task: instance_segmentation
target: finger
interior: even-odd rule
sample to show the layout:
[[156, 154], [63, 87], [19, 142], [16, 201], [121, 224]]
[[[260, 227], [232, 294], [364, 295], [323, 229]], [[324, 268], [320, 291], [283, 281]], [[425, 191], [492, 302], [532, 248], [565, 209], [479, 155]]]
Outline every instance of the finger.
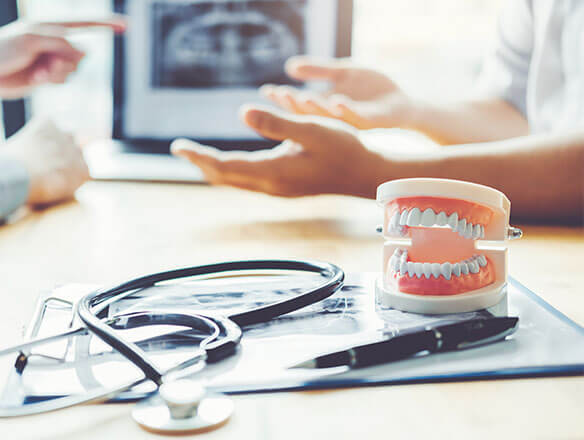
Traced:
[[0, 77], [0, 89], [3, 89], [2, 96], [6, 98], [24, 96], [30, 91], [30, 87], [37, 85], [48, 83], [50, 76], [47, 66], [44, 63], [39, 65], [35, 64], [22, 71], [9, 75]]
[[117, 33], [121, 33], [125, 31], [127, 27], [127, 21], [123, 15], [113, 14], [112, 16], [104, 19], [88, 20], [59, 21], [51, 22], [43, 22], [39, 24], [43, 25], [61, 27], [72, 30], [78, 29], [99, 28], [108, 28]]
[[285, 115], [276, 111], [259, 107], [245, 106], [240, 111], [242, 120], [247, 125], [263, 136], [270, 139], [279, 140], [291, 139], [307, 146], [314, 144], [326, 136], [328, 130], [324, 127], [315, 123], [309, 118], [299, 116]]
[[247, 151], [227, 152], [218, 150], [184, 139], [177, 139], [171, 146], [172, 153], [185, 158], [199, 167], [204, 174], [207, 181], [212, 184], [228, 185], [248, 190], [274, 194], [279, 194], [278, 183], [280, 179], [280, 171], [283, 157], [287, 164], [286, 156], [297, 151], [297, 146], [287, 142], [271, 149], [251, 152]]
[[354, 107], [354, 103], [346, 102], [341, 102], [336, 104], [333, 110], [337, 118], [342, 120], [346, 122], [359, 129], [366, 129], [371, 128], [365, 119], [356, 111]]
[[323, 59], [300, 56], [290, 58], [286, 63], [285, 68], [288, 75], [293, 78], [301, 81], [320, 80], [326, 80], [334, 82], [341, 81], [348, 71], [352, 68], [344, 61], [333, 59]]
[[84, 52], [77, 49], [68, 41], [64, 37], [36, 34], [32, 34], [27, 47], [38, 54], [43, 54], [45, 53], [58, 55], [67, 59], [72, 62], [79, 62], [84, 55]]
[[[208, 182], [212, 184], [225, 184], [227, 170], [226, 172], [225, 160], [220, 157], [222, 153], [215, 149], [187, 139], [177, 139], [171, 143], [171, 150], [172, 154], [185, 159], [199, 167]], [[248, 176], [254, 174], [251, 170], [247, 170]], [[244, 168], [241, 172], [245, 172]]]
[[280, 107], [293, 113], [299, 113], [294, 98], [294, 89], [290, 87], [279, 86], [269, 85], [265, 85], [260, 88], [260, 93]]
[[264, 162], [282, 157], [285, 154], [290, 150], [290, 146], [284, 143], [273, 148], [254, 151], [244, 151], [240, 150], [230, 151], [222, 151], [212, 147], [204, 145], [188, 139], [179, 138], [172, 142], [171, 147], [171, 152], [179, 156], [187, 158], [192, 157], [201, 162], [220, 168], [224, 168], [229, 171], [236, 171], [240, 162], [247, 162], [242, 166], [246, 167], [251, 164], [260, 162]]
[[261, 96], [268, 99], [272, 99], [272, 96], [277, 86], [272, 84], [262, 84], [264, 85], [260, 86], [258, 90]]
[[175, 139], [171, 144], [171, 154], [182, 157], [198, 165], [207, 166], [211, 166], [217, 168], [221, 167], [218, 152], [215, 148], [209, 147], [187, 139]]
[[343, 95], [334, 95], [329, 98], [329, 105], [331, 112], [335, 118], [342, 120], [354, 126], [358, 127], [362, 126], [363, 118], [356, 109], [356, 104], [353, 100]]
[[273, 85], [269, 84], [267, 84], [260, 87], [259, 91], [261, 95], [275, 104], [280, 107], [283, 107], [279, 100], [280, 99], [277, 93], [276, 92], [278, 86]]
[[302, 108], [297, 104], [296, 96], [300, 93], [295, 89], [288, 86], [281, 86], [277, 88], [275, 93], [277, 94], [282, 107], [293, 113], [300, 114], [304, 114]]
[[49, 82], [58, 84], [63, 83], [72, 72], [76, 70], [77, 64], [72, 62], [55, 57], [48, 61], [48, 69], [49, 75], [48, 80]]
[[326, 102], [322, 98], [317, 95], [313, 93], [300, 93], [297, 97], [297, 105], [302, 109], [303, 113], [315, 115], [325, 117], [334, 117], [334, 116], [328, 107]]

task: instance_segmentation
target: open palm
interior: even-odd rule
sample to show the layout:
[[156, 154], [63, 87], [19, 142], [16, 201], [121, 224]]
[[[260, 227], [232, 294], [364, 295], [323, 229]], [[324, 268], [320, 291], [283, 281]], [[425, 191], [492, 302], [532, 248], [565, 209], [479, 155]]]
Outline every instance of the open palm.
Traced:
[[360, 129], [400, 127], [405, 123], [410, 103], [408, 96], [389, 78], [384, 74], [371, 69], [357, 67], [345, 60], [328, 60], [324, 61], [314, 60], [303, 57], [294, 57], [287, 62], [286, 70], [290, 77], [300, 81], [326, 81], [330, 83], [330, 89], [323, 93], [318, 93], [287, 86], [264, 85], [261, 90], [262, 94], [285, 109], [298, 114], [308, 114], [336, 118], [344, 121]]
[[229, 185], [241, 188], [280, 196], [293, 197], [326, 193], [347, 194], [365, 197], [374, 197], [376, 182], [371, 177], [375, 166], [379, 161], [379, 156], [365, 148], [357, 135], [357, 130], [343, 123], [329, 119], [287, 115], [267, 109], [250, 107], [243, 110], [243, 120], [250, 127], [266, 138], [283, 142], [270, 150], [250, 151], [222, 151], [185, 139], [174, 140], [171, 152], [192, 162], [202, 170], [208, 182], [214, 184]]

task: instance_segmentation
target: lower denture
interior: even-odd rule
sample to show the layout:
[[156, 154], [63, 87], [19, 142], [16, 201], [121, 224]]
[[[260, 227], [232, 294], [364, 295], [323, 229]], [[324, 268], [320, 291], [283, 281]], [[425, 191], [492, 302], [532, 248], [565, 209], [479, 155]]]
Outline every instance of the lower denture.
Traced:
[[[433, 274], [428, 278], [424, 275], [418, 278], [415, 274], [412, 276], [407, 272], [403, 274], [388, 266], [389, 276], [389, 280], [401, 292], [419, 295], [454, 295], [464, 293], [485, 287], [495, 281], [495, 274], [493, 269], [493, 265], [488, 258], [484, 257], [487, 263], [479, 267], [478, 273], [474, 273], [470, 272], [466, 274], [461, 273], [459, 276], [453, 275], [448, 280], [441, 274], [436, 278]], [[415, 261], [407, 260], [407, 262], [416, 263]]]

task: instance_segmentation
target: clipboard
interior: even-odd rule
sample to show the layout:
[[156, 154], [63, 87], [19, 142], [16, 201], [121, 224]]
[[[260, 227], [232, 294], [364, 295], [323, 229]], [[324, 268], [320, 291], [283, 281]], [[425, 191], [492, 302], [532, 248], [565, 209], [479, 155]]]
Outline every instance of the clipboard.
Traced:
[[[584, 371], [584, 350], [573, 349], [584, 346], [584, 328], [572, 321], [512, 277], [508, 283], [506, 299], [491, 309], [453, 315], [420, 315], [382, 308], [375, 300], [374, 291], [375, 273], [349, 274], [342, 289], [324, 301], [269, 322], [244, 328], [242, 346], [237, 355], [216, 365], [211, 365], [197, 373], [210, 390], [234, 394], [387, 385], [529, 377], [583, 375]], [[428, 325], [493, 315], [520, 317], [519, 330], [506, 341], [472, 349], [416, 357], [389, 364], [348, 371], [343, 367], [324, 371], [286, 370], [287, 366], [323, 353], [375, 341]], [[84, 334], [34, 353], [41, 361], [36, 364], [31, 362], [20, 370], [15, 363], [0, 396], [0, 406], [24, 404], [84, 391], [94, 386], [110, 386], [132, 374], [141, 374], [135, 367], [96, 338]], [[245, 308], [246, 304], [268, 303], [308, 287], [316, 281], [311, 275], [281, 276], [271, 278], [253, 277], [217, 279], [157, 286], [139, 291], [130, 299], [117, 302], [109, 313], [127, 312], [147, 307], [211, 309], [228, 314]], [[64, 285], [40, 297], [35, 318], [29, 325], [28, 337], [47, 335], [62, 331], [74, 324], [72, 309], [76, 300], [97, 286], [81, 285]], [[166, 345], [163, 350], [152, 349], [153, 360], [161, 364], [178, 362], [188, 347]], [[134, 401], [153, 391], [153, 384], [146, 383], [117, 397], [114, 401]], [[91, 363], [88, 352], [103, 353], [107, 362]]]

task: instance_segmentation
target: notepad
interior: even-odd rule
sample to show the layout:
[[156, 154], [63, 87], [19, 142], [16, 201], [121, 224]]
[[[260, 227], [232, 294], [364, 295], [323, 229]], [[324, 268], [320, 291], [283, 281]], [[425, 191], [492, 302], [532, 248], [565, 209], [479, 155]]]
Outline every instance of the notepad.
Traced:
[[[209, 366], [196, 374], [211, 390], [236, 394], [242, 393], [452, 381], [542, 376], [579, 375], [584, 373], [584, 351], [575, 347], [584, 347], [584, 329], [569, 319], [514, 279], [510, 277], [506, 299], [492, 309], [453, 315], [430, 316], [382, 309], [375, 302], [374, 284], [376, 273], [349, 274], [342, 290], [321, 302], [266, 323], [245, 328], [241, 346], [236, 356], [218, 364]], [[416, 357], [388, 364], [348, 371], [345, 367], [316, 371], [288, 370], [287, 367], [320, 354], [382, 339], [416, 328], [435, 324], [491, 315], [520, 316], [519, 329], [506, 341], [471, 349]], [[87, 352], [108, 352], [109, 348], [96, 338], [79, 336], [35, 351], [41, 357], [28, 364], [21, 373], [11, 372], [0, 398], [0, 405], [31, 402], [86, 390], [98, 386], [109, 386], [141, 373], [121, 356], [111, 352], [99, 362], [90, 361]], [[109, 312], [114, 313], [156, 308], [190, 310], [214, 310], [219, 313], [230, 314], [250, 307], [273, 302], [315, 285], [315, 275], [282, 275], [274, 277], [229, 278], [156, 286], [138, 292], [133, 299], [119, 301]], [[70, 324], [72, 313], [65, 304], [49, 303], [38, 327], [39, 337], [64, 330]], [[162, 351], [157, 345], [150, 354], [159, 367], [169, 366], [189, 356], [188, 348], [170, 344]], [[95, 286], [65, 285], [40, 299], [59, 296], [73, 302]], [[153, 390], [153, 384], [145, 383], [115, 400], [134, 400]]]

